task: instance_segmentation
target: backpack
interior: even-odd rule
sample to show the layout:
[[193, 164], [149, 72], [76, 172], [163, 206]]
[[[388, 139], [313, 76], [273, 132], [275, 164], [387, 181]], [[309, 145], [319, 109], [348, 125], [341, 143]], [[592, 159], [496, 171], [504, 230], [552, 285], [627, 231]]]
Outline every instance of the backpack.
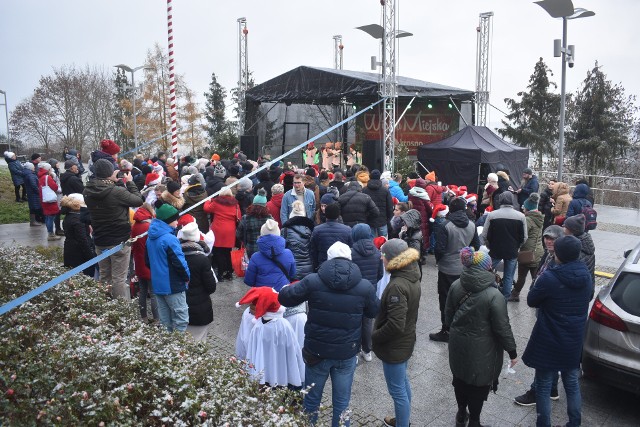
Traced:
[[589, 205], [585, 205], [583, 208], [581, 213], [585, 216], [585, 230], [588, 231], [596, 229], [597, 225], [597, 212], [593, 207]]

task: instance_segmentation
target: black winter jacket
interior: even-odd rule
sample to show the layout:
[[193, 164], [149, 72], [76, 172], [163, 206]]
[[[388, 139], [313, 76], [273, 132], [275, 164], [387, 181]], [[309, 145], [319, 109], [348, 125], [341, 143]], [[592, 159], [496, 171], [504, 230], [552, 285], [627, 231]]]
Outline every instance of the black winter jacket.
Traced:
[[[207, 193], [201, 184], [197, 184], [187, 187], [183, 195], [184, 203], [182, 208], [182, 212], [193, 206], [207, 197]], [[204, 203], [187, 212], [194, 217], [200, 231], [206, 234], [210, 229], [210, 225], [207, 213], [203, 210]]]
[[352, 247], [352, 260], [359, 268], [363, 278], [371, 282], [372, 285], [376, 290], [378, 281], [382, 278], [384, 272], [384, 268], [382, 263], [380, 251], [376, 248], [371, 239], [362, 239], [354, 243]]
[[337, 199], [340, 206], [342, 219], [345, 225], [352, 227], [359, 223], [364, 223], [373, 226], [374, 222], [381, 213], [371, 198], [359, 190], [354, 188], [359, 186], [349, 186], [346, 192]]
[[[87, 209], [82, 207], [80, 211], [69, 211], [66, 215], [63, 222], [63, 226], [65, 235], [63, 258], [65, 267], [76, 267], [91, 259], [96, 256], [89, 232], [89, 228], [87, 224], [82, 222], [81, 217], [81, 211]], [[95, 266], [90, 266], [82, 272], [93, 278]]]
[[215, 176], [211, 176], [213, 177], [207, 177], [206, 180], [206, 191], [209, 196], [217, 192], [223, 188], [224, 186], [225, 180], [226, 179]]
[[181, 240], [181, 247], [188, 265], [190, 274], [190, 278], [189, 285], [186, 291], [186, 298], [189, 311], [189, 324], [196, 326], [207, 325], [213, 321], [213, 310], [210, 295], [216, 291], [216, 282], [212, 272], [210, 260], [205, 254], [205, 248], [207, 244]]
[[370, 197], [378, 209], [380, 214], [376, 217], [375, 217], [370, 225], [373, 227], [381, 227], [387, 224], [391, 219], [393, 215], [393, 202], [389, 190], [382, 186], [382, 181], [378, 179], [370, 179], [366, 187], [361, 191]]
[[311, 237], [314, 227], [313, 221], [306, 217], [292, 217], [282, 225], [281, 236], [286, 240], [286, 248], [292, 251], [296, 265], [296, 272], [295, 279], [300, 280], [309, 274], [313, 273], [313, 264], [310, 252], [310, 245]]
[[338, 241], [346, 244], [351, 247], [353, 242], [352, 239], [351, 228], [334, 220], [327, 220], [326, 222], [315, 227], [312, 233], [310, 244], [310, 252], [315, 272], [320, 265], [327, 260], [327, 251], [331, 245]]
[[251, 192], [243, 190], [238, 190], [235, 196], [238, 202], [240, 209], [242, 215], [245, 215], [248, 207], [252, 204], [254, 195]]
[[296, 284], [283, 287], [279, 293], [279, 302], [286, 307], [294, 307], [308, 300], [309, 309], [305, 330], [304, 350], [319, 358], [326, 359], [344, 360], [352, 358], [360, 351], [362, 323], [362, 317], [373, 318], [377, 315], [379, 308], [379, 301], [376, 297], [375, 291], [369, 282], [363, 279], [357, 265], [345, 258], [335, 258], [324, 262], [316, 274], [310, 274]]
[[94, 241], [96, 246], [114, 246], [125, 241], [130, 237], [131, 227], [129, 220], [129, 207], [140, 207], [144, 201], [137, 188], [133, 182], [127, 182], [126, 187], [116, 186], [112, 181], [97, 179], [92, 179], [87, 184], [83, 193], [85, 201], [91, 215]]
[[62, 192], [63, 195], [68, 195], [73, 193], [77, 193], [82, 194], [84, 190], [84, 185], [80, 177], [70, 171], [66, 171], [60, 175], [60, 179]]

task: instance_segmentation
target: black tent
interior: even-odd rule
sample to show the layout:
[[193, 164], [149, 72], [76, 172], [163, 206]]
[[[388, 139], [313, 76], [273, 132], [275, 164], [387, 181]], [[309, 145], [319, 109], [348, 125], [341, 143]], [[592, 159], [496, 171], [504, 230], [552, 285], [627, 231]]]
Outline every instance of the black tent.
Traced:
[[429, 171], [435, 170], [439, 180], [446, 184], [466, 185], [470, 191], [476, 191], [479, 185], [485, 181], [487, 173], [494, 172], [501, 166], [508, 170], [514, 188], [518, 188], [521, 174], [528, 164], [529, 149], [521, 147], [508, 143], [486, 127], [480, 126], [468, 126], [455, 134], [443, 140], [418, 147], [418, 159]]
[[[247, 101], [262, 102], [310, 103], [324, 105], [339, 104], [344, 97], [348, 102], [367, 101], [379, 99], [380, 79], [380, 74], [315, 67], [300, 66], [254, 87], [247, 91], [246, 97]], [[447, 99], [451, 97], [457, 101], [471, 100], [473, 96], [473, 91], [437, 84], [406, 77], [398, 76], [398, 97], [439, 98]]]

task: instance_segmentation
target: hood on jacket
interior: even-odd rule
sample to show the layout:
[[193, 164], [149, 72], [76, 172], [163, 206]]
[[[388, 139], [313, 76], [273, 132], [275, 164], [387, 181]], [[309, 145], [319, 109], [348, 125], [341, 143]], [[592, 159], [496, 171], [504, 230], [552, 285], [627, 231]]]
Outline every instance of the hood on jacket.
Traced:
[[291, 228], [297, 226], [301, 226], [308, 227], [312, 232], [315, 225], [313, 221], [309, 218], [305, 216], [296, 216], [298, 217], [293, 217], [287, 220], [282, 226], [282, 228]]
[[93, 198], [99, 200], [101, 200], [107, 197], [115, 187], [115, 183], [109, 181], [97, 179], [93, 179], [88, 181], [85, 187], [84, 193], [85, 197]]
[[460, 228], [464, 228], [468, 226], [469, 222], [469, 218], [465, 210], [459, 210], [461, 211], [450, 212], [446, 218], [457, 227]]
[[542, 227], [544, 220], [544, 215], [539, 211], [528, 211], [525, 213], [525, 217], [532, 221], [538, 227]]
[[345, 258], [334, 258], [323, 262], [318, 271], [318, 275], [324, 284], [331, 289], [344, 291], [353, 288], [363, 279], [360, 271], [356, 264]]
[[143, 206], [142, 206], [136, 210], [134, 214], [133, 218], [135, 222], [140, 222], [153, 219], [153, 214]]
[[581, 252], [585, 254], [590, 256], [594, 254], [595, 252], [595, 246], [591, 237], [590, 234], [585, 232], [577, 236], [576, 237], [580, 240], [582, 247]]
[[367, 184], [367, 188], [369, 188], [371, 190], [376, 191], [382, 188], [382, 181], [379, 179], [370, 179], [368, 183]]
[[276, 194], [272, 194], [272, 198], [271, 196], [270, 202], [272, 202], [277, 206], [281, 206], [282, 201], [284, 194], [285, 193], [278, 193]]
[[280, 254], [284, 251], [286, 242], [282, 236], [270, 234], [258, 237], [257, 243], [258, 249], [262, 254], [268, 258], [270, 258], [275, 255], [276, 256]]
[[113, 158], [114, 157], [109, 154], [102, 151], [97, 150], [91, 153], [91, 159], [93, 163], [97, 162], [97, 160], [102, 159], [106, 159], [113, 163], [115, 163], [115, 162]]
[[420, 199], [429, 201], [430, 199], [425, 189], [421, 187], [414, 186], [409, 192], [410, 195], [420, 198]]
[[389, 180], [389, 185], [390, 189], [392, 187], [400, 187], [399, 183], [394, 180]]
[[395, 257], [387, 263], [386, 270], [392, 274], [392, 277], [400, 276], [411, 281], [420, 281], [420, 272], [417, 261], [420, 259], [420, 253], [416, 249], [408, 248]]
[[374, 244], [372, 239], [363, 239], [355, 242], [352, 246], [352, 251], [356, 252], [363, 257], [369, 257], [375, 254], [376, 250], [377, 250]]
[[400, 217], [404, 223], [408, 228], [416, 229], [420, 229], [421, 225], [421, 217], [420, 212], [415, 209], [411, 209], [406, 212], [400, 215]]
[[578, 184], [575, 188], [573, 194], [573, 198], [586, 198], [589, 192], [589, 186], [585, 184]]
[[176, 229], [172, 227], [163, 221], [157, 219], [153, 219], [149, 227], [148, 234], [148, 239], [155, 240], [166, 234], [173, 234]]
[[569, 187], [566, 183], [562, 182], [555, 184], [555, 190], [553, 195], [554, 199], [561, 195], [564, 195], [569, 193]]
[[218, 203], [222, 205], [231, 206], [238, 205], [238, 200], [233, 196], [226, 196], [220, 195], [212, 199], [212, 202]]
[[547, 268], [547, 271], [556, 276], [562, 283], [564, 285], [569, 288], [576, 289], [584, 286], [584, 282], [591, 283], [591, 276], [584, 263], [578, 259], [574, 261], [562, 264], [555, 264]]
[[372, 240], [373, 238], [371, 231], [371, 227], [369, 225], [361, 223], [362, 224], [356, 224], [352, 229], [352, 239], [354, 243], [361, 240]]
[[473, 293], [478, 293], [491, 286], [495, 286], [495, 274], [489, 271], [485, 270], [475, 264], [473, 267], [464, 267], [460, 277], [461, 286], [467, 291]]

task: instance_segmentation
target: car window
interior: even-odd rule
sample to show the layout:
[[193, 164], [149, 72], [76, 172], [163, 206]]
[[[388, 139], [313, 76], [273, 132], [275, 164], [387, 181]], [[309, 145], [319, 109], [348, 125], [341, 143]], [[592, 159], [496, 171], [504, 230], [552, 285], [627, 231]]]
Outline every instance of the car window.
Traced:
[[614, 302], [621, 308], [628, 313], [635, 316], [640, 316], [640, 274], [630, 273], [622, 273], [613, 287], [610, 295]]

